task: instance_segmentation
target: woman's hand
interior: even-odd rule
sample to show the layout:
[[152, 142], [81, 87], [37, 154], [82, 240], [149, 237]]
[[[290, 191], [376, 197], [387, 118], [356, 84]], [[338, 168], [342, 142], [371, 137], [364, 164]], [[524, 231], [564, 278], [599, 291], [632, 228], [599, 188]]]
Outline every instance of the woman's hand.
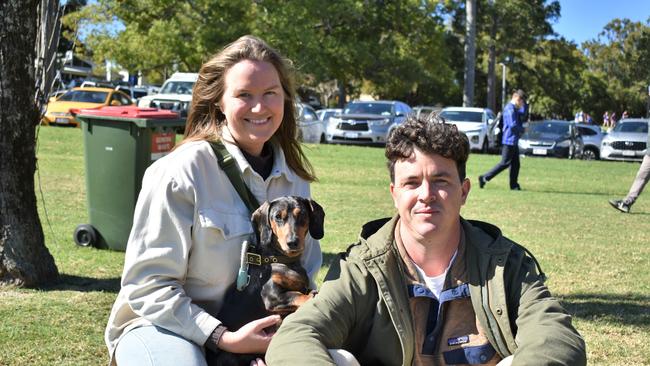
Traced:
[[225, 351], [233, 353], [265, 353], [272, 338], [272, 334], [267, 333], [264, 329], [271, 326], [278, 325], [281, 321], [280, 315], [272, 315], [267, 317], [253, 321], [244, 325], [238, 330], [234, 332], [227, 331], [223, 333], [219, 340], [218, 347]]

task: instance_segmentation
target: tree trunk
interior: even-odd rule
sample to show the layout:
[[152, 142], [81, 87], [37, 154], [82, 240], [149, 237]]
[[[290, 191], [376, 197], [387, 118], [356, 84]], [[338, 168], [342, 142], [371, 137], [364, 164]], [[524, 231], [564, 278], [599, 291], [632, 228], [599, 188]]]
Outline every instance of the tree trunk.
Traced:
[[34, 176], [36, 165], [35, 149], [36, 127], [39, 122], [40, 114], [37, 104], [37, 93], [35, 68], [39, 14], [39, 0], [2, 0], [0, 6], [0, 96], [0, 284], [11, 284], [21, 286], [33, 286], [56, 280], [58, 276], [58, 271], [53, 258], [45, 246], [43, 233], [38, 214], [34, 183]]
[[473, 107], [475, 76], [475, 49], [476, 27], [476, 0], [466, 0], [466, 25], [465, 50], [465, 77], [463, 101], [463, 106], [468, 107]]
[[496, 73], [495, 69], [496, 65], [496, 38], [498, 22], [497, 19], [497, 14], [494, 8], [494, 4], [489, 2], [492, 25], [491, 23], [488, 51], [488, 62], [487, 85], [487, 107], [493, 111], [496, 111]]

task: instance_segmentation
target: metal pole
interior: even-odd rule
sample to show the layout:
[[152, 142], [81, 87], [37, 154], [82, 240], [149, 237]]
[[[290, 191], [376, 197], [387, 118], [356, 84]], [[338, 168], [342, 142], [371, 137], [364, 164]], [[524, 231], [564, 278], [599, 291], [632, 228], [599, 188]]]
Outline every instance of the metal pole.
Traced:
[[502, 67], [502, 111], [505, 106], [506, 102], [506, 67], [505, 63], [499, 63]]

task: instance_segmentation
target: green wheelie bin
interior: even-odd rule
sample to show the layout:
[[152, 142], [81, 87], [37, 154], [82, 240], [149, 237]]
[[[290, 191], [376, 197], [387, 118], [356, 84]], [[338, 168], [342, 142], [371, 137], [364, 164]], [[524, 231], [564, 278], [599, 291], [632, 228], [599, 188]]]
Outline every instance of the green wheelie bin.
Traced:
[[175, 112], [153, 108], [139, 108], [135, 106], [109, 106], [96, 109], [83, 109], [76, 111], [76, 116], [82, 123], [85, 156], [86, 194], [89, 223], [78, 225], [74, 231], [73, 238], [77, 245], [125, 251], [133, 220], [134, 210], [145, 170], [156, 160], [170, 152], [175, 144], [176, 130], [185, 125], [185, 119], [181, 119]]

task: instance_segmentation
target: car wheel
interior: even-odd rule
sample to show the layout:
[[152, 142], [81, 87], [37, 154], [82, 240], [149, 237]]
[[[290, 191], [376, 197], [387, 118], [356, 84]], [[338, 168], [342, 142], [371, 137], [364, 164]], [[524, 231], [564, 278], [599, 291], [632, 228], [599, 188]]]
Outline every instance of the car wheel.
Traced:
[[92, 225], [86, 224], [82, 224], [77, 226], [74, 232], [73, 237], [74, 240], [77, 245], [84, 247], [97, 246], [97, 238], [98, 236], [96, 231]]
[[596, 150], [592, 148], [585, 148], [583, 152], [582, 159], [585, 160], [597, 160], [598, 158], [598, 154]]

